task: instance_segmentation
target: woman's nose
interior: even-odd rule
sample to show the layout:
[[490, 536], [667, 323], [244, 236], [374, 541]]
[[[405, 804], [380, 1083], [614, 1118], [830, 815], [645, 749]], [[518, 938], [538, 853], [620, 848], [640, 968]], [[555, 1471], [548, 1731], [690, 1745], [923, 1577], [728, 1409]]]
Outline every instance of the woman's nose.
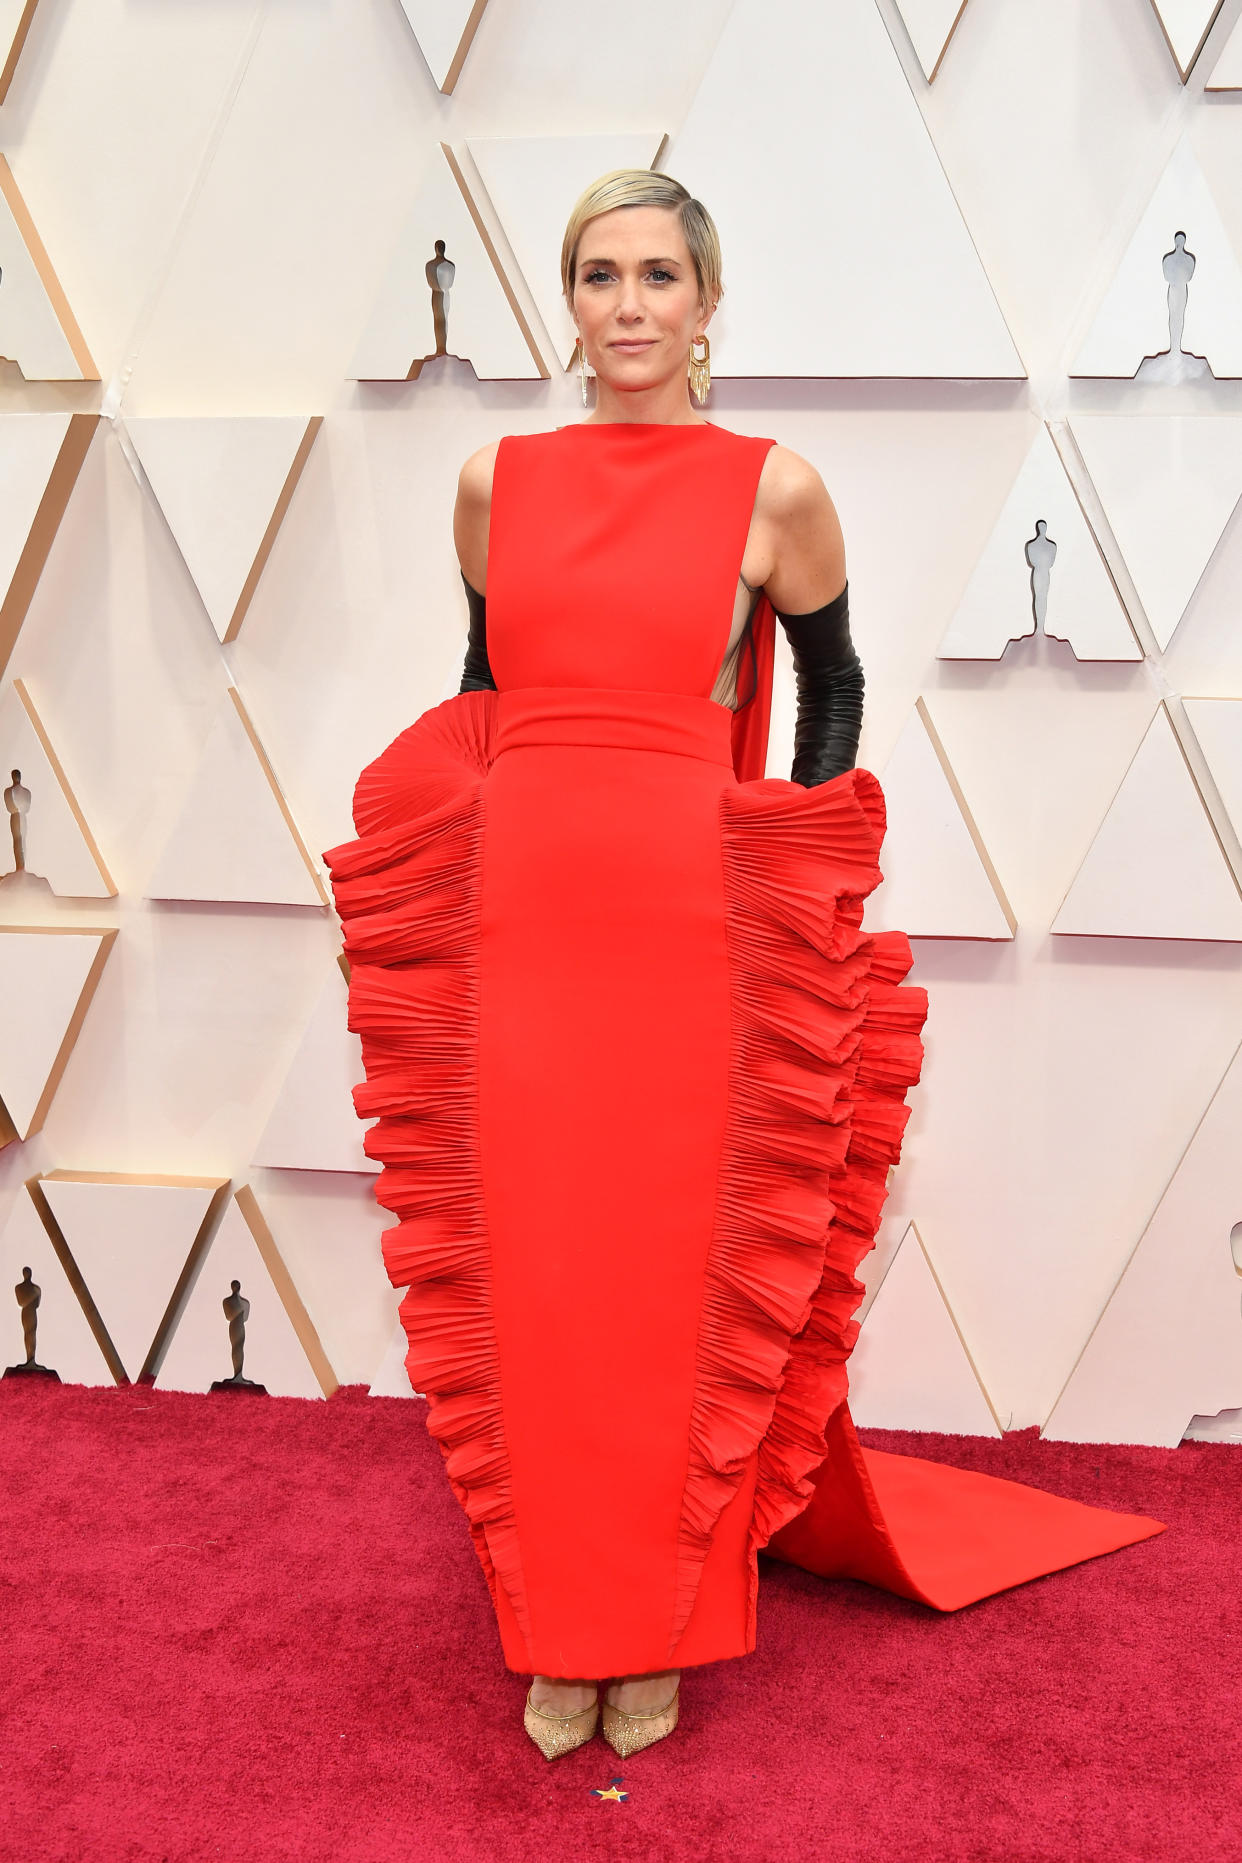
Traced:
[[628, 322], [642, 316], [642, 304], [636, 285], [623, 283], [617, 306], [617, 316]]

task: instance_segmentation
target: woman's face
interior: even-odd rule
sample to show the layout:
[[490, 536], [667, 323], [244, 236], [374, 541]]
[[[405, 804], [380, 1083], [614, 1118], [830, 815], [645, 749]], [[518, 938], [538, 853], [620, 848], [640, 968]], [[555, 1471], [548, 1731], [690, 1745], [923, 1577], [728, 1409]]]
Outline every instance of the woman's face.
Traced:
[[586, 221], [579, 237], [573, 285], [573, 310], [589, 362], [601, 378], [622, 392], [650, 388], [678, 374], [684, 380], [691, 340], [701, 334], [710, 320], [711, 308], [700, 305], [697, 277], [675, 207], [638, 206], [613, 209]]

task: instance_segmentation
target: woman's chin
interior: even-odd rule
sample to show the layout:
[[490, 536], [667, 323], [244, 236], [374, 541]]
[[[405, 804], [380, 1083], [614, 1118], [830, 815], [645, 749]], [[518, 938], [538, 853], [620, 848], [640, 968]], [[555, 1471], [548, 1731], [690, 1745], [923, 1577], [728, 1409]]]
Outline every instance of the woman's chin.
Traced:
[[660, 389], [667, 379], [655, 370], [638, 368], [636, 358], [634, 366], [624, 366], [615, 373], [609, 372], [598, 377], [612, 391], [622, 395], [649, 392]]

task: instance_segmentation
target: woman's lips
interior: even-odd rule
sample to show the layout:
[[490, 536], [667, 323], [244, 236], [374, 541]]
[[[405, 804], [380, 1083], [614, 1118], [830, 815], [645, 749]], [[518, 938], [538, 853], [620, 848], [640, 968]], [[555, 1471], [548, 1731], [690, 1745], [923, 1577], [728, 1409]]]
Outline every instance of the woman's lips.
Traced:
[[616, 340], [609, 346], [636, 353], [652, 345], [655, 339], [643, 339], [641, 340]]

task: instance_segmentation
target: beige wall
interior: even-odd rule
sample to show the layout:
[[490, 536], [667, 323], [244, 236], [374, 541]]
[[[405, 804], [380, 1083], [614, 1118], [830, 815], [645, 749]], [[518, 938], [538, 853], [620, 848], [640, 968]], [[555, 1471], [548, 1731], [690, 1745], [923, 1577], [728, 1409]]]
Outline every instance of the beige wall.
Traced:
[[[0, 363], [0, 411], [74, 408], [125, 414], [322, 413], [325, 418], [238, 640], [221, 649], [162, 515], [137, 477], [114, 418], [96, 435], [7, 672], [35, 690], [120, 890], [102, 906], [58, 900], [36, 881], [0, 887], [4, 921], [116, 923], [122, 931], [43, 1131], [0, 1152], [0, 1226], [36, 1170], [183, 1172], [253, 1181], [341, 1380], [369, 1381], [389, 1339], [394, 1301], [380, 1270], [370, 1178], [252, 1170], [252, 1155], [340, 941], [331, 912], [258, 905], [158, 904], [143, 897], [225, 685], [238, 684], [312, 850], [348, 838], [350, 787], [361, 764], [456, 683], [466, 624], [449, 527], [457, 465], [487, 439], [577, 418], [576, 379], [485, 383], [455, 360], [408, 384], [359, 385], [345, 377], [402, 217], [441, 139], [665, 129], [676, 139], [730, 9], [725, 0], [631, 0], [622, 13], [569, 0], [490, 0], [454, 95], [437, 93], [398, 0], [208, 0], [170, 9], [110, 0], [43, 0], [0, 119], [0, 139], [102, 375], [102, 384], [29, 383]], [[855, 634], [869, 677], [862, 763], [880, 771], [918, 693], [926, 693], [1020, 924], [1013, 943], [919, 940], [913, 977], [932, 992], [927, 1061], [876, 1262], [916, 1219], [1003, 1425], [1044, 1422], [1242, 1035], [1242, 951], [1233, 943], [1051, 938], [1048, 928], [1162, 692], [1242, 695], [1242, 527], [1229, 529], [1168, 655], [1133, 666], [1077, 663], [1067, 647], [985, 665], [937, 662], [936, 649], [1039, 421], [1090, 411], [1169, 412], [1171, 391], [1068, 377], [1072, 359], [1181, 127], [1187, 124], [1236, 246], [1242, 251], [1241, 101], [1183, 88], [1148, 0], [973, 0], [929, 90], [890, 0], [879, 0], [893, 43], [1030, 378], [1025, 381], [830, 378], [730, 379], [722, 340], [709, 416], [722, 425], [775, 436], [817, 463], [839, 507], [847, 541]], [[800, 302], [798, 253], [770, 253], [772, 316], [815, 327], [816, 306]], [[1242, 383], [1221, 381], [1178, 393], [1176, 411], [1242, 415]], [[787, 774], [792, 703], [783, 664], [771, 772]], [[762, 170], [765, 121], [740, 100], [737, 123]], [[349, 1264], [353, 1297], [340, 1300], [339, 1262]], [[837, 185], [866, 188], [865, 161]], [[566, 175], [565, 206], [590, 176]]]

